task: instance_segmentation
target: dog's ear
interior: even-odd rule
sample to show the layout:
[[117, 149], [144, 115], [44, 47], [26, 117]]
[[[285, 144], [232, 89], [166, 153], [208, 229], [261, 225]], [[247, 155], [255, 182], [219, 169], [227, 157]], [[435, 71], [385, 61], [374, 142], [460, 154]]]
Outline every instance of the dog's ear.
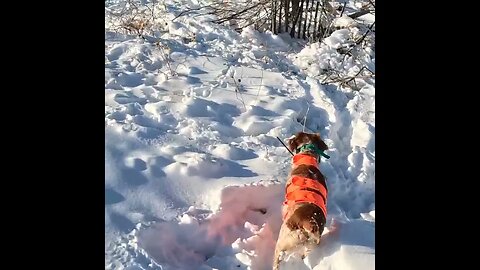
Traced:
[[306, 134], [302, 132], [297, 132], [296, 134], [291, 137], [287, 139], [287, 143], [289, 150], [295, 153], [296, 151], [296, 150], [303, 141]]
[[289, 150], [295, 153], [295, 149], [296, 149], [298, 145], [297, 141], [297, 137], [298, 136], [294, 135], [292, 136], [286, 140], [288, 148], [289, 148]]
[[312, 141], [317, 147], [319, 149], [323, 151], [324, 151], [328, 150], [328, 146], [325, 143], [321, 138], [319, 133], [315, 133], [313, 136]]

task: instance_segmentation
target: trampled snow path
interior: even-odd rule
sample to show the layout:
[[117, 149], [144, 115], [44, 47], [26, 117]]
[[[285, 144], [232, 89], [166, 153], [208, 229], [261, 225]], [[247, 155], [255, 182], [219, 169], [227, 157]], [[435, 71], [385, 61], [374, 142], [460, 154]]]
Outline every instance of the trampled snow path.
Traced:
[[[275, 137], [285, 138], [302, 129], [303, 120], [308, 108], [306, 130], [320, 133], [329, 146], [330, 160], [322, 160], [321, 169], [326, 176], [329, 188], [329, 229], [335, 224], [336, 230], [326, 234], [323, 243], [303, 262], [293, 259], [284, 264], [286, 269], [374, 269], [375, 245], [375, 103], [375, 87], [368, 83], [358, 92], [342, 91], [334, 86], [320, 85], [319, 80], [309, 75], [312, 71], [298, 63], [300, 57], [316, 61], [315, 50], [306, 48], [300, 53], [292, 40], [246, 29], [240, 34], [224, 27], [187, 17], [176, 20], [160, 38], [170, 50], [170, 65], [179, 75], [166, 77], [169, 69], [161, 50], [146, 41], [113, 33], [106, 29], [105, 90], [105, 266], [110, 269], [271, 269], [273, 250], [281, 223], [280, 210], [286, 178], [290, 167], [290, 156]], [[184, 42], [192, 31], [196, 31], [196, 41]]]

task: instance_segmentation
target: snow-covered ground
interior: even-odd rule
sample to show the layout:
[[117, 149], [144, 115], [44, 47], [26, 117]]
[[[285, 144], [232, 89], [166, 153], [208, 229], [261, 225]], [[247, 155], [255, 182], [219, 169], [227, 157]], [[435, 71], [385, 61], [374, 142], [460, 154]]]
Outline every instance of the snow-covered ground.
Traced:
[[[375, 79], [359, 81], [360, 91], [340, 88], [337, 84], [322, 85], [318, 74], [329, 65], [344, 69], [347, 74], [356, 74], [360, 68], [359, 63], [343, 60], [337, 49], [340, 44], [359, 31], [354, 25], [336, 31], [323, 42], [304, 46], [302, 42], [245, 27], [240, 34], [227, 27], [207, 22], [205, 17], [186, 16], [170, 21], [184, 7], [194, 5], [189, 1], [165, 0], [158, 12], [158, 23], [164, 28], [154, 33], [159, 45], [152, 42], [153, 37], [146, 35], [147, 40], [118, 33], [112, 27], [109, 12], [119, 7], [106, 4], [105, 58], [105, 269], [271, 269], [274, 247], [281, 223], [280, 209], [284, 194], [284, 187], [291, 164], [291, 156], [275, 137], [284, 139], [301, 130], [306, 115], [305, 131], [319, 132], [329, 147], [330, 160], [322, 160], [320, 168], [327, 179], [329, 192], [327, 228], [321, 244], [304, 261], [291, 257], [281, 269], [347, 269], [375, 270]], [[362, 64], [375, 71], [374, 51], [362, 58]], [[374, 21], [374, 16], [368, 15], [361, 18]], [[338, 23], [348, 25], [348, 19]]]

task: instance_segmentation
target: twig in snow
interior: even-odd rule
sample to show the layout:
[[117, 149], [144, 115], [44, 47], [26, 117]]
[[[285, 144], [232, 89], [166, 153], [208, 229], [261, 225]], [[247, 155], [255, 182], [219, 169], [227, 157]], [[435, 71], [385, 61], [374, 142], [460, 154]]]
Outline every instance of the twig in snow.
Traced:
[[368, 29], [364, 34], [359, 40], [355, 42], [358, 46], [359, 43], [360, 45], [361, 43], [365, 38], [367, 35], [372, 29], [375, 24], [375, 22], [373, 22]]
[[[246, 113], [247, 109], [241, 92], [241, 88], [234, 76], [232, 73], [231, 79], [232, 78], [235, 85], [235, 94], [237, 99], [242, 102], [242, 103], [244, 107]], [[240, 97], [241, 99], [238, 98], [238, 94], [240, 94]], [[241, 82], [241, 79], [238, 79], [239, 82]]]
[[308, 103], [306, 104], [308, 105], [306, 113], [304, 117], [303, 130], [301, 131], [305, 132], [305, 128], [308, 114], [310, 106], [310, 104]]
[[257, 103], [260, 91], [263, 84], [264, 71], [262, 67], [261, 72], [261, 79], [259, 87], [257, 93], [255, 100], [255, 104]]
[[353, 19], [357, 18], [366, 14], [370, 13], [370, 10], [361, 10], [359, 11], [354, 13], [347, 16]]
[[344, 2], [344, 3], [341, 13], [339, 17], [343, 17], [342, 16], [345, 10], [347, 2]]

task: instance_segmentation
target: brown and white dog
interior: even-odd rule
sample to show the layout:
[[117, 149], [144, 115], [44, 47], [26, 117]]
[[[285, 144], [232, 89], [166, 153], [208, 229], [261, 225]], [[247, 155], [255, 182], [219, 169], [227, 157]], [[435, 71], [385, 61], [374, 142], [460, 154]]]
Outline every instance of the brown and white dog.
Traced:
[[283, 255], [295, 253], [301, 255], [303, 260], [313, 248], [320, 243], [320, 238], [323, 232], [326, 221], [326, 212], [327, 188], [325, 179], [318, 167], [322, 153], [328, 149], [327, 145], [323, 141], [318, 133], [314, 134], [299, 132], [294, 136], [287, 140], [288, 147], [295, 154], [293, 158], [293, 167], [286, 185], [286, 196], [282, 210], [283, 223], [280, 230], [275, 250], [273, 266], [273, 270], [278, 270]]

